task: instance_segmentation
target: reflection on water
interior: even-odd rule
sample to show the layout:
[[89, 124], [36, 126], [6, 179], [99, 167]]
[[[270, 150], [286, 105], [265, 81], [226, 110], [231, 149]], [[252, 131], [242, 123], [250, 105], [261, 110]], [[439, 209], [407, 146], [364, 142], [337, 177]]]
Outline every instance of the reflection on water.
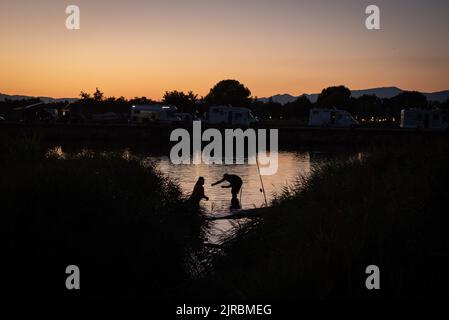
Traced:
[[[239, 165], [211, 165], [205, 164], [173, 165], [168, 157], [163, 155], [155, 155], [154, 152], [124, 147], [110, 149], [98, 147], [92, 148], [81, 147], [70, 150], [60, 146], [52, 146], [49, 150], [49, 154], [63, 158], [67, 152], [77, 154], [89, 152], [117, 152], [125, 157], [136, 156], [142, 160], [155, 163], [158, 169], [169, 177], [178, 181], [183, 191], [188, 196], [192, 190], [199, 176], [205, 177], [205, 193], [211, 200], [202, 202], [204, 209], [210, 214], [221, 213], [229, 211], [231, 195], [230, 189], [224, 189], [219, 185], [211, 188], [211, 184], [221, 179], [224, 173], [239, 175], [243, 181], [241, 196], [241, 204], [243, 209], [256, 208], [264, 206], [264, 196], [261, 190], [261, 182], [256, 165], [243, 164]], [[281, 193], [283, 188], [294, 183], [298, 176], [308, 177], [313, 169], [327, 162], [337, 159], [347, 159], [351, 157], [361, 158], [361, 153], [344, 150], [333, 150], [320, 149], [304, 151], [279, 151], [278, 158], [278, 170], [276, 174], [271, 176], [262, 176], [268, 203], [270, 203], [274, 196]], [[226, 233], [233, 228], [233, 223], [225, 220], [220, 220], [212, 223], [212, 232], [209, 240], [215, 242], [222, 233]]]
[[[162, 172], [172, 178], [176, 179], [180, 184], [185, 193], [190, 193], [200, 175], [206, 179], [205, 188], [205, 193], [211, 200], [202, 202], [204, 208], [211, 213], [224, 212], [229, 211], [231, 195], [230, 189], [224, 189], [219, 185], [211, 188], [211, 184], [221, 179], [224, 173], [235, 174], [241, 177], [244, 182], [241, 193], [241, 205], [243, 209], [254, 208], [264, 206], [264, 196], [262, 192], [262, 188], [257, 166], [245, 164], [241, 165], [209, 165], [205, 164], [193, 165], [173, 165], [168, 158], [164, 157], [155, 159], [158, 167]], [[293, 182], [298, 175], [309, 175], [311, 168], [310, 156], [308, 152], [303, 153], [287, 152], [280, 152], [278, 157], [279, 161], [279, 167], [277, 173], [272, 176], [262, 176], [262, 179], [267, 197], [269, 203], [275, 194], [282, 191], [282, 187]], [[221, 185], [226, 185], [226, 182]]]

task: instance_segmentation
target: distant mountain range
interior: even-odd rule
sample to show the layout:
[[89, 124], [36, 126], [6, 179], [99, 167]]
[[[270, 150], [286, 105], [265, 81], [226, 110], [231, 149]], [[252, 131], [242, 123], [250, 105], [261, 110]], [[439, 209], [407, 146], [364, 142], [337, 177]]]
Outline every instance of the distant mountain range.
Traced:
[[[379, 88], [374, 88], [362, 90], [352, 90], [352, 97], [357, 98], [364, 95], [375, 95], [380, 98], [391, 98], [405, 91], [407, 91], [396, 87], [381, 87]], [[20, 100], [34, 98], [39, 98], [46, 103], [67, 101], [72, 102], [78, 100], [78, 98], [61, 98], [41, 97], [37, 97], [18, 95], [8, 95], [0, 93], [0, 101], [4, 101], [5, 99], [16, 100]], [[288, 94], [280, 94], [265, 98], [258, 98], [259, 101], [268, 102], [270, 98], [274, 101], [283, 105], [287, 103], [295, 101], [295, 100], [302, 95], [295, 96]], [[449, 99], [449, 90], [444, 91], [429, 93], [423, 93], [429, 101], [444, 102]], [[316, 102], [319, 94], [315, 93], [316, 94], [305, 94], [311, 102]]]
[[72, 102], [78, 100], [78, 98], [62, 98], [42, 97], [37, 97], [21, 95], [13, 95], [1, 94], [0, 92], [0, 101], [4, 101], [5, 99], [16, 100], [21, 100], [34, 98], [38, 98], [42, 101], [46, 103], [58, 102], [62, 102], [67, 101]]
[[[356, 98], [360, 97], [364, 95], [375, 95], [380, 98], [391, 98], [405, 91], [407, 91], [396, 87], [383, 87], [379, 88], [374, 88], [362, 90], [351, 90], [352, 97]], [[271, 97], [265, 98], [260, 98], [257, 100], [264, 102], [268, 102], [270, 98], [275, 102], [279, 103], [283, 105], [287, 103], [295, 101], [300, 96], [295, 96], [288, 94], [281, 94], [279, 95], [275, 95]], [[423, 93], [429, 101], [444, 102], [449, 99], [449, 90], [445, 91], [430, 93]], [[311, 102], [316, 102], [319, 94], [305, 94]]]

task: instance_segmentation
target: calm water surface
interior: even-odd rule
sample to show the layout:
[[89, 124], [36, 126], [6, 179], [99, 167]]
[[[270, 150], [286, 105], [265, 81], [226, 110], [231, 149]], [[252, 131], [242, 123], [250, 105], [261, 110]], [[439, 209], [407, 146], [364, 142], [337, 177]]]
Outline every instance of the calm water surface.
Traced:
[[[230, 189], [224, 189], [219, 185], [211, 188], [212, 183], [221, 179], [224, 173], [235, 174], [239, 175], [243, 181], [241, 196], [241, 204], [243, 209], [263, 207], [265, 202], [261, 187], [261, 182], [256, 165], [245, 164], [241, 165], [209, 165], [205, 164], [193, 165], [173, 165], [167, 155], [149, 150], [124, 146], [106, 146], [102, 145], [88, 146], [66, 146], [56, 145], [49, 148], [58, 154], [71, 153], [77, 153], [86, 151], [97, 152], [116, 152], [122, 154], [136, 156], [146, 161], [154, 162], [159, 170], [169, 177], [178, 181], [183, 191], [188, 196], [192, 190], [199, 176], [205, 177], [205, 193], [211, 199], [207, 201], [202, 200], [202, 205], [208, 214], [221, 214], [229, 211], [231, 195]], [[339, 159], [343, 160], [355, 157], [361, 157], [361, 152], [354, 150], [321, 147], [298, 151], [279, 151], [278, 158], [278, 170], [275, 175], [262, 177], [268, 204], [278, 194], [282, 193], [283, 187], [293, 184], [299, 176], [308, 177], [314, 169], [330, 161]], [[219, 242], [220, 236], [228, 234], [235, 226], [235, 222], [224, 220], [220, 220], [211, 223], [209, 233], [209, 242]]]

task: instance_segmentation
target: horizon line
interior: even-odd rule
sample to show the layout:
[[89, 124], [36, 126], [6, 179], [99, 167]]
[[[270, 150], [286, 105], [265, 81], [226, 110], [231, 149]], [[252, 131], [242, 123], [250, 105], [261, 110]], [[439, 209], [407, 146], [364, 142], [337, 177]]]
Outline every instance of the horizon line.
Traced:
[[[345, 86], [351, 91], [361, 91], [377, 89], [386, 89], [393, 88], [398, 89], [402, 91], [426, 93], [431, 94], [449, 91], [449, 86], [447, 89], [431, 90], [405, 89], [399, 86], [392, 85], [390, 86], [382, 86], [357, 89], [350, 88], [350, 87], [343, 84], [337, 85], [330, 85], [322, 88], [319, 92], [315, 92], [309, 93], [305, 92], [297, 94], [287, 93], [285, 92], [281, 93], [277, 93], [270, 95], [260, 96], [252, 94], [251, 98], [264, 99], [276, 96], [289, 95], [295, 97], [299, 97], [303, 95], [311, 95], [320, 94], [322, 90], [323, 90], [329, 87], [341, 86]], [[0, 94], [4, 95], [13, 96], [22, 96], [36, 98], [49, 98], [57, 100], [70, 99], [80, 99], [79, 94], [78, 96], [70, 97], [68, 96], [58, 97], [51, 95], [42, 94], [36, 95], [24, 93], [16, 93], [0, 92]], [[107, 95], [104, 90], [105, 98], [113, 97], [118, 98], [123, 96], [125, 99], [130, 100], [134, 98], [139, 97], [137, 98], [145, 97], [150, 100], [159, 101], [157, 100], [162, 100], [162, 97], [153, 99], [153, 98], [145, 94], [141, 95], [128, 96], [122, 95]], [[164, 93], [174, 91], [185, 92], [189, 92], [181, 90], [173, 89], [164, 91]], [[198, 94], [199, 96], [203, 97], [202, 95]], [[102, 90], [99, 86], [98, 89]], [[80, 90], [80, 94], [83, 90]]]

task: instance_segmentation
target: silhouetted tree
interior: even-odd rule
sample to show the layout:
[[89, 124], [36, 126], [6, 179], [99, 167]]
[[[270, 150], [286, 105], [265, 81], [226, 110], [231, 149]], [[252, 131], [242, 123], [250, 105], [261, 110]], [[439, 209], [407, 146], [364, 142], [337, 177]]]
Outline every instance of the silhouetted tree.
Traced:
[[428, 108], [429, 106], [427, 99], [425, 95], [419, 92], [413, 91], [407, 91], [400, 94], [390, 99], [384, 99], [383, 103], [385, 107], [383, 113], [388, 117], [394, 117], [397, 123], [400, 118], [400, 114], [402, 109], [415, 108]]
[[156, 102], [151, 99], [146, 98], [148, 97], [143, 96], [141, 97], [135, 97], [128, 102], [132, 105], [136, 105], [155, 104]]
[[359, 118], [366, 119], [376, 118], [380, 117], [384, 115], [385, 109], [382, 99], [379, 98], [375, 95], [365, 95], [353, 100], [352, 107], [352, 111], [351, 109], [353, 115]]
[[323, 89], [319, 96], [318, 95], [317, 105], [324, 108], [335, 107], [343, 109], [348, 106], [350, 102], [351, 92], [347, 87], [343, 86], [333, 86], [335, 87], [330, 87]]
[[91, 95], [90, 94], [83, 91], [81, 91], [79, 95], [80, 96], [82, 100], [87, 100], [91, 99]]
[[397, 102], [397, 104], [401, 105], [402, 108], [406, 107], [409, 108], [426, 108], [428, 107], [428, 103], [427, 99], [425, 95], [419, 92], [415, 91], [406, 91], [391, 99], [393, 102]]
[[93, 95], [94, 100], [97, 101], [102, 101], [104, 96], [104, 93], [97, 88], [96, 89], [96, 90], [94, 94]]
[[111, 97], [105, 98], [104, 93], [98, 88], [96, 88], [96, 91], [92, 94], [87, 93], [82, 90], [80, 94], [81, 100], [71, 104], [70, 107], [70, 112], [73, 114], [77, 113], [79, 114], [83, 114], [87, 119], [91, 118], [93, 114], [99, 114], [109, 112], [113, 112], [121, 114], [125, 114], [129, 113], [131, 106], [130, 102], [126, 100], [123, 96], [119, 98]]
[[306, 95], [301, 95], [303, 96], [298, 97], [295, 101], [288, 103], [284, 106], [284, 117], [287, 118], [303, 119], [308, 117], [310, 109], [314, 106], [313, 105]]
[[253, 113], [254, 114], [259, 118], [265, 120], [274, 119], [278, 119], [282, 117], [284, 108], [281, 104], [275, 102], [271, 99], [269, 99], [268, 102], [264, 103], [265, 102], [255, 100], [250, 107]]
[[191, 91], [186, 94], [183, 92], [179, 92], [175, 90], [170, 92], [166, 91], [163, 98], [163, 102], [167, 104], [176, 106], [180, 112], [194, 113], [196, 109], [196, 104], [199, 97]]
[[251, 104], [251, 91], [237, 80], [223, 80], [218, 83], [211, 89], [209, 93], [205, 98], [205, 102], [210, 105], [231, 105], [235, 107], [249, 107]]

